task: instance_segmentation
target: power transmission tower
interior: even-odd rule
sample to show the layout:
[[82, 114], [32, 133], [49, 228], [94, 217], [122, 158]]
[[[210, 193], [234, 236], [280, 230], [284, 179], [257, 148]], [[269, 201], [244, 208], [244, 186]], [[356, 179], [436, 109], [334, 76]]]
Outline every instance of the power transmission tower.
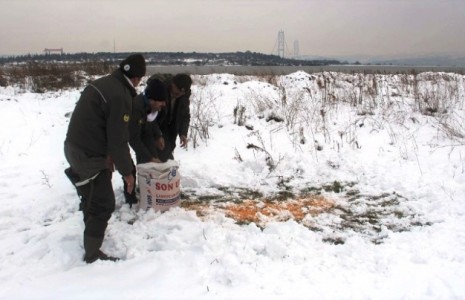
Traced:
[[294, 42], [294, 59], [297, 59], [299, 56], [300, 55], [299, 50], [299, 42], [300, 41], [296, 40]]
[[[275, 56], [276, 54], [280, 57], [284, 59], [287, 53], [287, 56], [291, 56], [285, 40], [284, 31], [282, 30], [281, 29], [278, 33], [278, 37], [274, 46], [274, 47], [272, 52]], [[275, 50], [277, 49], [277, 52]]]
[[285, 47], [285, 40], [284, 31], [282, 30], [278, 32], [278, 56], [281, 56], [279, 57], [284, 58], [285, 54], [284, 55]]

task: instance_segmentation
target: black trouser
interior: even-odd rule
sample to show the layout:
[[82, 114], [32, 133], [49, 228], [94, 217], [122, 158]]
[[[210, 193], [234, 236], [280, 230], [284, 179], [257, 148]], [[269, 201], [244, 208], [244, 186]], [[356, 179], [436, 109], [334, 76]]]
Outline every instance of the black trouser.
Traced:
[[81, 206], [83, 209], [85, 228], [83, 235], [96, 238], [103, 238], [110, 218], [115, 209], [115, 197], [112, 185], [112, 172], [107, 169], [102, 171], [101, 171], [99, 175], [89, 183], [83, 186], [77, 188], [79, 193], [82, 197], [81, 202], [82, 200]]

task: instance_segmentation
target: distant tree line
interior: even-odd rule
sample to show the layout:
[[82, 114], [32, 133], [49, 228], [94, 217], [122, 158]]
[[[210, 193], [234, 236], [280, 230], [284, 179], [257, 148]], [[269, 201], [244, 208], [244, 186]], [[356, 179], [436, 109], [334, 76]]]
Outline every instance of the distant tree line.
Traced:
[[[87, 79], [84, 74], [93, 76], [107, 74], [121, 61], [132, 53], [126, 52], [115, 53], [107, 52], [93, 53], [33, 54], [4, 57], [0, 57], [0, 86], [17, 85], [25, 90], [42, 93], [47, 91], [81, 86]], [[217, 53], [151, 52], [142, 53], [147, 61], [148, 65], [179, 66], [286, 66], [319, 66], [341, 64], [335, 60], [298, 60], [283, 58], [277, 56], [247, 51], [243, 52]]]
[[[342, 64], [336, 60], [301, 60], [286, 58], [282, 58], [278, 56], [254, 52], [248, 51], [244, 52], [208, 53], [190, 52], [142, 52], [149, 65], [193, 65], [197, 66], [214, 65], [261, 66], [314, 66], [335, 65]], [[116, 64], [130, 54], [129, 52], [117, 52], [119, 53], [105, 52], [89, 53], [83, 52], [83, 53], [43, 54], [33, 54], [3, 57], [0, 57], [0, 64], [4, 65], [6, 64], [38, 62], [86, 63], [91, 62], [103, 62], [111, 64]]]

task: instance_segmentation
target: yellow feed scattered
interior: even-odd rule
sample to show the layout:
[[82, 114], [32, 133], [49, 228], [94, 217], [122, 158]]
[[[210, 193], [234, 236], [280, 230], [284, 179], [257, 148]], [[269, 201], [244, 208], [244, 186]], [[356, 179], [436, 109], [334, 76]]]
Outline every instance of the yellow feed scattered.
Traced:
[[227, 216], [239, 223], [251, 223], [262, 224], [268, 221], [285, 221], [291, 219], [300, 222], [309, 214], [314, 216], [322, 212], [327, 211], [333, 207], [334, 203], [330, 200], [318, 195], [309, 197], [289, 200], [282, 200], [278, 201], [272, 200], [244, 200], [239, 203], [231, 202], [183, 202], [181, 206], [189, 210], [195, 210], [198, 216], [203, 217], [209, 215], [212, 211], [223, 212]]

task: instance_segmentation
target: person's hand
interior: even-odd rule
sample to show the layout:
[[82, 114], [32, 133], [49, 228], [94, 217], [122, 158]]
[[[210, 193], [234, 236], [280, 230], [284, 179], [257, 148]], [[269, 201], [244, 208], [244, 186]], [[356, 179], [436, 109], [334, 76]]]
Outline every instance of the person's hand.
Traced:
[[112, 172], [116, 171], [115, 170], [114, 163], [111, 157], [108, 155], [106, 158], [106, 164], [108, 169]]
[[127, 190], [126, 190], [128, 194], [131, 194], [134, 188], [135, 180], [134, 176], [131, 174], [130, 174], [123, 177], [127, 185]]
[[151, 162], [156, 163], [161, 163], [161, 160], [158, 158], [153, 158], [152, 157]]
[[183, 148], [187, 149], [188, 141], [187, 137], [183, 135], [181, 135], [180, 138], [180, 146]]
[[164, 150], [165, 146], [165, 142], [163, 137], [160, 137], [156, 139], [155, 142], [156, 147], [160, 150]]

